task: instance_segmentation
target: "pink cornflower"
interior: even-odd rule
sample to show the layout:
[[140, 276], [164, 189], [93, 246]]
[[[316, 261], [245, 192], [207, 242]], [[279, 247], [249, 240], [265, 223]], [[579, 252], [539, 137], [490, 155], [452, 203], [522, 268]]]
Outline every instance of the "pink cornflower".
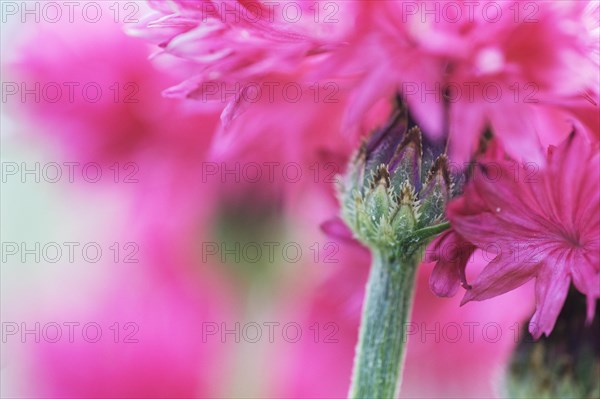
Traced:
[[[231, 357], [227, 348], [217, 340], [210, 342], [200, 338], [204, 324], [224, 320], [231, 314], [226, 286], [223, 280], [203, 277], [202, 281], [168, 280], [161, 275], [148, 272], [148, 268], [158, 268], [153, 263], [165, 262], [164, 257], [170, 255], [164, 244], [140, 255], [140, 268], [124, 270], [115, 264], [104, 263], [97, 274], [108, 282], [105, 289], [92, 284], [88, 286], [86, 293], [94, 292], [90, 305], [73, 308], [66, 305], [37, 312], [28, 309], [25, 314], [33, 319], [93, 321], [102, 328], [99, 339], [93, 343], [80, 332], [84, 322], [71, 334], [72, 340], [64, 334], [59, 341], [28, 342], [19, 346], [24, 355], [31, 358], [26, 373], [37, 382], [22, 390], [12, 392], [13, 397], [66, 398], [165, 398], [216, 397], [222, 388]], [[46, 283], [57, 284], [58, 277], [51, 277]]]
[[[462, 24], [460, 37], [469, 43], [465, 53], [450, 51], [449, 73], [446, 78], [450, 96], [449, 117], [450, 150], [457, 161], [466, 161], [476, 148], [482, 130], [489, 126], [508, 153], [516, 159], [524, 158], [541, 164], [545, 160], [538, 141], [556, 140], [551, 143], [556, 145], [567, 136], [570, 130], [547, 121], [555, 121], [557, 112], [574, 106], [579, 107], [591, 104], [598, 110], [598, 38], [597, 34], [598, 16], [598, 2], [538, 2], [532, 3], [484, 2], [481, 8], [475, 8], [475, 22]], [[492, 19], [483, 10], [496, 7], [502, 13]], [[572, 113], [562, 118], [572, 126], [577, 124], [577, 117]]]
[[[531, 279], [536, 278], [536, 310], [530, 323], [530, 331], [537, 339], [543, 334], [550, 335], [572, 282], [578, 290], [588, 297], [588, 321], [593, 318], [596, 300], [600, 295], [600, 156], [597, 145], [590, 145], [581, 134], [572, 133], [561, 145], [549, 148], [546, 168], [541, 170], [533, 163], [518, 167], [510, 161], [487, 162], [479, 166], [463, 195], [448, 205], [447, 216], [455, 230], [446, 236], [462, 240], [483, 249], [490, 261], [465, 294], [461, 304], [491, 298], [515, 289]], [[438, 262], [438, 276], [432, 276], [430, 284], [435, 293], [442, 295], [453, 295], [459, 280], [464, 281], [464, 268], [468, 255], [451, 262]]]
[[591, 104], [598, 114], [598, 2], [479, 2], [475, 5], [468, 2], [413, 2], [379, 1], [364, 6], [360, 24], [355, 33], [333, 57], [336, 71], [354, 79], [354, 101], [348, 109], [350, 121], [361, 120], [364, 111], [380, 100], [398, 91], [402, 92], [420, 126], [431, 138], [448, 134], [450, 157], [457, 162], [467, 161], [476, 149], [480, 136], [489, 127], [512, 157], [542, 163], [544, 158], [539, 141], [556, 144], [564, 139], [580, 117], [576, 111]]
[[[337, 46], [345, 24], [322, 21], [312, 16], [325, 6], [317, 3], [275, 2], [271, 4], [252, 1], [207, 1], [195, 2], [177, 0], [166, 3], [157, 1], [148, 3], [156, 10], [142, 21], [139, 27], [130, 30], [131, 34], [145, 38], [157, 44], [162, 50], [157, 54], [168, 54], [180, 58], [189, 68], [191, 76], [186, 81], [165, 91], [166, 96], [195, 99], [205, 102], [219, 102], [226, 104], [221, 117], [224, 125], [233, 120], [260, 97], [283, 91], [272, 83], [287, 76], [297, 83]], [[343, 10], [352, 6], [342, 6], [337, 8]]]
[[[580, 110], [592, 107], [590, 115], [598, 112], [598, 2], [480, 2], [474, 6], [468, 2], [429, 2], [367, 1], [299, 3], [287, 1], [272, 4], [243, 1], [177, 1], [149, 3], [156, 10], [130, 32], [155, 42], [160, 48], [159, 54], [169, 54], [178, 58], [188, 71], [189, 79], [165, 92], [169, 96], [192, 98], [204, 102], [221, 102], [224, 108], [221, 118], [226, 126], [256, 102], [256, 98], [274, 90], [279, 96], [286, 83], [298, 84], [304, 92], [310, 91], [311, 79], [339, 84], [350, 100], [345, 108], [344, 131], [355, 127], [371, 109], [400, 91], [405, 97], [415, 118], [426, 134], [434, 138], [449, 135], [450, 158], [459, 162], [468, 160], [476, 148], [480, 136], [487, 127], [491, 129], [511, 157], [544, 163], [540, 143], [556, 144], [566, 137], [571, 128], [582, 124]], [[301, 109], [294, 116], [313, 118]], [[276, 112], [271, 112], [264, 120], [274, 119]]]
[[[3, 60], [3, 67], [13, 82], [19, 82], [21, 91], [6, 96], [7, 108], [21, 119], [30, 121], [32, 126], [29, 130], [34, 134], [51, 136], [58, 140], [66, 157], [82, 162], [95, 162], [105, 165], [132, 163], [143, 164], [137, 177], [153, 168], [159, 158], [172, 157], [182, 164], [176, 174], [190, 165], [184, 163], [197, 158], [206, 151], [218, 121], [218, 115], [198, 109], [193, 103], [162, 98], [160, 90], [180, 79], [170, 70], [166, 73], [147, 61], [149, 52], [144, 42], [127, 36], [123, 31], [124, 27], [109, 18], [95, 23], [81, 21], [65, 24], [45, 22], [23, 26], [14, 51]], [[23, 97], [26, 90], [36, 94]]]

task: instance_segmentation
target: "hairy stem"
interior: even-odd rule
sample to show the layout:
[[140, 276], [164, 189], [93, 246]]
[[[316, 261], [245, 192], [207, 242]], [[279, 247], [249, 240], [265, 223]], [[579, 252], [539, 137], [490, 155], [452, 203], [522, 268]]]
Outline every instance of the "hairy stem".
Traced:
[[366, 296], [363, 308], [359, 339], [356, 349], [352, 379], [349, 398], [366, 398], [391, 399], [396, 398], [399, 389], [406, 344], [406, 325], [410, 318], [413, 297], [415, 273], [418, 263], [417, 255], [407, 259], [373, 251], [373, 260], [366, 291]]

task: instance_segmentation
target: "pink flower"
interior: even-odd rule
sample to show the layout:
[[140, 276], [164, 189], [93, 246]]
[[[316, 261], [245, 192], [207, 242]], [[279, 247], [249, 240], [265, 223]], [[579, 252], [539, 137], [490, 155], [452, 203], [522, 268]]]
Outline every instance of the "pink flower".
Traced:
[[[182, 83], [167, 90], [165, 94], [169, 96], [191, 98], [205, 102], [220, 101], [227, 104], [221, 119], [226, 124], [241, 114], [252, 102], [248, 98], [255, 98], [257, 90], [272, 90], [269, 79], [279, 80], [286, 76], [297, 81], [318, 65], [329, 52], [339, 44], [339, 38], [345, 25], [338, 23], [326, 23], [313, 16], [324, 5], [287, 1], [270, 4], [266, 3], [242, 1], [209, 1], [193, 2], [176, 0], [168, 3], [153, 1], [149, 4], [157, 10], [145, 18], [138, 28], [129, 30], [134, 35], [144, 37], [158, 44], [164, 53], [176, 56], [189, 65], [192, 76]], [[341, 6], [342, 10], [352, 6]]]
[[[219, 122], [218, 113], [200, 108], [200, 104], [180, 99], [164, 98], [160, 92], [180, 79], [177, 67], [165, 71], [148, 61], [149, 51], [145, 42], [123, 33], [123, 24], [113, 22], [113, 18], [105, 18], [95, 23], [77, 20], [73, 23], [43, 23], [23, 26], [23, 35], [3, 63], [7, 73], [15, 81], [31, 92], [38, 84], [37, 99], [31, 93], [22, 101], [21, 92], [7, 96], [7, 108], [29, 127], [26, 131], [35, 139], [58, 144], [59, 154], [53, 155], [65, 162], [96, 163], [101, 166], [102, 182], [108, 182], [121, 193], [132, 193], [136, 196], [127, 202], [133, 204], [129, 216], [134, 224], [140, 222], [151, 229], [179, 234], [193, 223], [196, 227], [201, 213], [210, 211], [207, 192], [212, 192], [203, 181], [203, 168], [212, 139]], [[110, 4], [105, 3], [104, 14], [111, 16]], [[56, 86], [61, 95], [54, 101]], [[86, 184], [86, 190], [99, 184]], [[81, 165], [75, 171], [80, 174]]]
[[[157, 155], [152, 153], [153, 148], [160, 147], [163, 154], [177, 154], [183, 161], [205, 151], [218, 121], [216, 116], [192, 108], [193, 104], [161, 97], [161, 90], [179, 79], [170, 73], [165, 73], [147, 61], [149, 51], [142, 41], [129, 37], [123, 31], [123, 26], [110, 19], [104, 19], [95, 24], [77, 20], [73, 23], [43, 23], [24, 26], [24, 38], [17, 45], [9, 60], [5, 60], [7, 73], [15, 82], [22, 83], [22, 89], [17, 94], [8, 96], [7, 105], [33, 122], [33, 133], [52, 135], [64, 144], [65, 154], [72, 160], [110, 165], [116, 162], [141, 164], [150, 161], [140, 169], [137, 178], [148, 169]], [[21, 101], [25, 89], [37, 93], [28, 95]]]
[[578, 115], [568, 111], [591, 104], [598, 114], [599, 69], [597, 32], [598, 26], [598, 2], [480, 2], [476, 4], [449, 2], [396, 2], [380, 1], [364, 6], [360, 24], [346, 46], [338, 49], [332, 57], [335, 66], [326, 71], [342, 73], [354, 82], [354, 101], [348, 109], [351, 122], [362, 119], [362, 113], [379, 100], [399, 91], [403, 93], [415, 117], [425, 132], [433, 138], [448, 134], [450, 155], [454, 161], [465, 162], [472, 156], [484, 129], [490, 128], [507, 152], [516, 159], [524, 158], [542, 164], [544, 159], [540, 142], [551, 140], [554, 145], [567, 136], [572, 126], [578, 124]]
[[[408, 88], [433, 88], [440, 82], [445, 62], [444, 56], [431, 53], [421, 46], [411, 37], [405, 14], [401, 2], [386, 1], [356, 3], [360, 5], [358, 12], [360, 16], [354, 30], [342, 46], [337, 49], [321, 72], [321, 76], [337, 76], [348, 81], [347, 85], [352, 91], [351, 100], [347, 108], [343, 129], [346, 130], [364, 119], [367, 111], [382, 101], [387, 102], [399, 91], [406, 92]], [[404, 96], [411, 111], [424, 131], [436, 138], [440, 137], [444, 130], [443, 110], [440, 101], [423, 101], [420, 95]]]
[[[597, 2], [545, 2], [515, 3], [481, 2], [474, 6], [470, 3], [438, 2], [432, 5], [425, 2], [404, 3], [395, 1], [314, 3], [281, 2], [275, 5], [241, 1], [221, 2], [208, 0], [200, 2], [177, 1], [149, 3], [157, 10], [131, 32], [155, 42], [161, 49], [161, 53], [177, 56], [189, 71], [187, 81], [166, 91], [167, 95], [226, 104], [221, 117], [226, 126], [252, 105], [257, 90], [265, 90], [267, 84], [289, 81], [299, 82], [304, 91], [311, 78], [335, 80], [349, 96], [343, 131], [355, 127], [368, 110], [400, 91], [404, 94], [413, 114], [425, 132], [434, 138], [449, 135], [451, 158], [460, 162], [468, 160], [476, 148], [481, 133], [489, 126], [511, 157], [544, 163], [540, 142], [556, 144], [566, 136], [572, 126], [580, 124], [578, 110], [592, 103], [594, 112], [598, 112], [598, 30]], [[300, 8], [298, 21], [290, 15], [290, 5]], [[323, 16], [334, 4], [334, 23]]]
[[[466, 51], [453, 56], [450, 48], [450, 73], [446, 79], [450, 88], [450, 112], [449, 120], [450, 150], [457, 161], [468, 160], [476, 147], [482, 130], [489, 126], [511, 156], [516, 159], [524, 158], [542, 164], [544, 159], [539, 141], [548, 137], [560, 137], [554, 144], [565, 138], [569, 131], [559, 124], [552, 125], [544, 120], [556, 118], [557, 108], [589, 102], [595, 104], [598, 113], [598, 74], [599, 62], [597, 58], [598, 41], [592, 30], [598, 23], [597, 2], [565, 2], [505, 3], [491, 2], [475, 9], [475, 15], [484, 15], [484, 9], [493, 4], [504, 16], [492, 24], [489, 16], [463, 26], [462, 38], [470, 43]], [[595, 11], [596, 21], [586, 24]]]
[[[530, 324], [530, 331], [536, 338], [551, 332], [571, 284], [588, 297], [588, 319], [592, 320], [596, 300], [600, 295], [600, 157], [597, 145], [590, 145], [581, 134], [574, 133], [558, 147], [550, 147], [547, 159], [547, 169], [541, 170], [532, 163], [515, 168], [515, 164], [507, 161], [488, 162], [481, 165], [466, 188], [464, 194], [449, 205], [447, 215], [455, 231], [493, 258], [465, 294], [462, 303], [487, 299], [508, 292], [535, 277], [537, 306]], [[445, 287], [457, 285], [460, 274], [455, 271], [464, 267], [460, 258], [458, 262], [443, 262], [437, 264], [438, 274], [433, 279], [432, 286], [437, 294], [452, 294], [454, 290]]]
[[[28, 342], [19, 348], [31, 357], [27, 376], [37, 382], [18, 394], [31, 397], [58, 398], [164, 398], [215, 397], [222, 388], [230, 359], [228, 348], [216, 339], [208, 341], [203, 338], [205, 324], [219, 324], [227, 319], [229, 307], [225, 287], [212, 278], [186, 283], [169, 281], [145, 269], [156, 268], [149, 254], [140, 258], [141, 263], [128, 270], [108, 264], [104, 265], [102, 277], [110, 281], [110, 288], [99, 295], [97, 287], [88, 287], [88, 295], [94, 295], [93, 305], [80, 306], [75, 309], [68, 305], [44, 310], [37, 320], [50, 320], [61, 325], [64, 334], [56, 343], [44, 340], [40, 343]], [[77, 323], [68, 337], [63, 322]], [[164, 250], [153, 250], [159, 262], [163, 261]], [[45, 284], [61, 284], [50, 279]], [[88, 324], [92, 325], [88, 332], [83, 328]], [[73, 302], [73, 292], [67, 294]]]

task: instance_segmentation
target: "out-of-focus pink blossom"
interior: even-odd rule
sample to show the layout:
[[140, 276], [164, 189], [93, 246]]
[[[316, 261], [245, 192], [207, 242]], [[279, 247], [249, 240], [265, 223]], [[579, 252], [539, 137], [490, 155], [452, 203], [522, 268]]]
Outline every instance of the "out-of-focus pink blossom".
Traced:
[[393, 1], [335, 3], [335, 23], [312, 17], [323, 3], [302, 5], [302, 19], [291, 21], [287, 1], [272, 7], [258, 2], [193, 2], [176, 1], [167, 3], [151, 2], [156, 11], [133, 33], [153, 40], [167, 53], [180, 57], [193, 65], [194, 76], [167, 93], [204, 100], [221, 97], [224, 91], [232, 93], [221, 118], [228, 124], [252, 104], [247, 99], [253, 85], [288, 78], [304, 83], [307, 77], [335, 80], [351, 98], [346, 110], [345, 130], [363, 119], [367, 110], [398, 92], [402, 92], [418, 122], [426, 133], [436, 138], [449, 134], [451, 157], [458, 162], [467, 161], [476, 148], [480, 134], [489, 127], [512, 157], [543, 163], [540, 141], [557, 143], [571, 130], [565, 126], [579, 124], [577, 110], [589, 103], [598, 111], [598, 6], [596, 2], [534, 2], [500, 3], [489, 1], [474, 4], [467, 2], [405, 3]]
[[[305, 3], [286, 1], [276, 3], [247, 1], [173, 1], [167, 3], [155, 1], [149, 3], [156, 11], [147, 16], [138, 28], [129, 30], [134, 35], [144, 37], [157, 44], [164, 53], [179, 57], [191, 64], [193, 76], [182, 83], [165, 91], [168, 96], [191, 98], [204, 101], [220, 101], [227, 104], [221, 117], [226, 125], [246, 110], [259, 91], [281, 92], [282, 88], [271, 85], [274, 80], [285, 80], [286, 75], [298, 82], [321, 62], [333, 48], [340, 45], [340, 38], [349, 24], [327, 23], [311, 16], [323, 9], [325, 2]], [[337, 5], [337, 11], [352, 8], [352, 1], [345, 5]]]
[[[20, 85], [18, 94], [8, 96], [7, 107], [27, 122], [28, 133], [38, 139], [59, 143], [61, 161], [83, 164], [95, 163], [120, 200], [134, 205], [126, 221], [114, 220], [113, 238], [125, 235], [135, 243], [134, 263], [104, 264], [98, 273], [101, 280], [111, 282], [108, 286], [98, 281], [89, 292], [96, 305], [81, 306], [76, 312], [48, 307], [23, 316], [27, 318], [36, 312], [39, 320], [80, 323], [78, 334], [71, 343], [65, 335], [60, 342], [22, 345], [31, 354], [29, 371], [35, 371], [35, 382], [25, 394], [37, 397], [186, 397], [219, 395], [222, 389], [227, 353], [218, 339], [208, 343], [202, 341], [203, 323], [218, 323], [228, 316], [228, 291], [215, 265], [200, 264], [195, 253], [182, 245], [182, 235], [192, 241], [194, 230], [213, 201], [203, 202], [202, 166], [219, 116], [180, 100], [162, 98], [161, 92], [164, 87], [175, 83], [178, 78], [157, 69], [147, 59], [149, 52], [145, 43], [124, 34], [122, 25], [105, 18], [97, 23], [81, 22], [52, 24], [44, 22], [26, 27], [15, 48], [15, 57], [4, 60], [3, 70]], [[85, 341], [80, 330], [88, 322], [98, 323], [102, 329], [102, 339], [96, 343]], [[49, 279], [45, 284], [59, 286], [64, 282]], [[117, 332], [108, 329], [118, 323], [118, 342], [113, 342]], [[79, 291], [72, 293], [65, 287], [65, 295], [84, 295]], [[25, 89], [31, 91], [23, 100], [21, 95]], [[139, 342], [123, 342], [128, 337]]]
[[[555, 144], [564, 138], [571, 129], [565, 127], [566, 122], [577, 124], [577, 115], [563, 113], [562, 123], [552, 125], [548, 120], [557, 121], [556, 114], [563, 110], [592, 104], [598, 114], [598, 42], [597, 37], [598, 15], [597, 2], [553, 3], [549, 2], [515, 3], [481, 2], [476, 5], [467, 3], [423, 2], [408, 3], [380, 1], [365, 7], [364, 20], [347, 47], [342, 47], [333, 57], [339, 70], [359, 79], [349, 114], [354, 121], [361, 118], [362, 113], [378, 99], [389, 96], [396, 91], [402, 92], [425, 133], [437, 137], [448, 131], [451, 157], [458, 162], [467, 161], [477, 147], [481, 133], [489, 126], [512, 156], [543, 163], [540, 140], [552, 139]], [[491, 16], [487, 12], [493, 8], [498, 13]]]
[[[160, 147], [163, 154], [175, 154], [183, 160], [204, 152], [207, 148], [218, 119], [205, 111], [200, 112], [190, 104], [163, 98], [160, 93], [164, 86], [177, 81], [174, 74], [159, 70], [147, 61], [149, 51], [143, 43], [124, 34], [123, 25], [104, 19], [97, 23], [76, 22], [59, 24], [43, 23], [33, 25], [16, 44], [15, 56], [5, 61], [6, 74], [22, 85], [16, 95], [7, 96], [7, 106], [33, 121], [31, 128], [60, 139], [66, 154], [73, 161], [101, 163], [105, 166], [115, 162], [151, 163], [152, 151]], [[32, 94], [23, 94], [28, 89]], [[149, 168], [141, 168], [142, 173]]]
[[[348, 97], [344, 84], [335, 80], [324, 80], [315, 73], [354, 25], [356, 2], [339, 5], [325, 2], [303, 3], [288, 1], [278, 3], [205, 1], [201, 2], [174, 1], [170, 2], [150, 2], [155, 12], [147, 16], [138, 27], [129, 30], [135, 35], [144, 37], [159, 45], [158, 59], [166, 55], [178, 57], [192, 77], [177, 87], [167, 90], [167, 95], [195, 99], [200, 108], [220, 104], [223, 109], [221, 119], [225, 122], [214, 136], [209, 160], [232, 170], [252, 164], [259, 164], [262, 181], [268, 180], [267, 187], [285, 194], [286, 202], [308, 188], [321, 187], [323, 182], [332, 183], [340, 168], [328, 158], [328, 154], [337, 153], [348, 154], [356, 141], [356, 134], [343, 134], [339, 128]], [[366, 120], [353, 131], [362, 131], [372, 123]], [[329, 22], [330, 7], [334, 12], [335, 20]], [[295, 21], [296, 9], [300, 18]]]
[[226, 286], [204, 273], [203, 279], [173, 281], [165, 279], [153, 271], [161, 268], [151, 263], [164, 262], [167, 255], [172, 263], [179, 261], [178, 256], [167, 250], [168, 246], [138, 241], [142, 252], [135, 254], [140, 263], [115, 265], [105, 264], [102, 277], [111, 283], [97, 298], [95, 304], [73, 310], [68, 306], [41, 314], [42, 320], [49, 320], [60, 325], [63, 333], [57, 343], [45, 339], [40, 343], [29, 342], [24, 350], [31, 357], [32, 371], [37, 383], [29, 387], [28, 395], [47, 398], [113, 398], [212, 397], [220, 394], [231, 357], [226, 345], [218, 339], [208, 341], [205, 336], [205, 324], [218, 325], [227, 320], [231, 307]]
[[[203, 184], [203, 166], [218, 123], [218, 114], [189, 101], [163, 98], [161, 91], [179, 80], [178, 68], [163, 70], [147, 61], [150, 51], [145, 43], [125, 34], [123, 24], [105, 18], [96, 23], [81, 21], [54, 24], [45, 22], [27, 27], [15, 45], [14, 55], [5, 60], [4, 71], [21, 86], [17, 94], [8, 96], [7, 107], [23, 120], [27, 120], [27, 133], [48, 143], [58, 143], [59, 156], [66, 162], [79, 162], [80, 166], [96, 162], [102, 174], [101, 182], [112, 182], [111, 188], [134, 194], [131, 220], [153, 230], [180, 234], [184, 226], [195, 225], [212, 202], [208, 185]], [[21, 97], [25, 89], [36, 93]], [[103, 9], [109, 16], [111, 10]]]
[[[518, 166], [506, 160], [482, 164], [463, 194], [448, 206], [447, 215], [455, 231], [470, 243], [494, 254], [494, 258], [477, 278], [463, 299], [462, 303], [487, 299], [510, 291], [536, 277], [536, 290], [537, 308], [530, 325], [530, 332], [536, 337], [550, 334], [567, 294], [571, 281], [588, 299], [588, 319], [593, 317], [596, 300], [600, 295], [600, 192], [598, 185], [600, 178], [600, 157], [597, 145], [590, 145], [582, 134], [574, 133], [558, 147], [549, 147], [546, 170], [532, 169], [526, 165]], [[453, 277], [458, 285], [459, 276], [454, 270], [459, 262], [438, 263], [438, 268], [446, 268], [446, 272], [437, 276], [440, 281], [432, 282], [434, 286], [452, 285], [449, 277]]]
[[544, 123], [545, 119], [556, 119], [557, 108], [567, 107], [574, 102], [582, 106], [589, 102], [595, 105], [598, 113], [599, 61], [597, 57], [598, 45], [597, 34], [593, 33], [593, 25], [586, 24], [590, 15], [597, 20], [593, 24], [598, 25], [597, 2], [557, 2], [513, 3], [484, 2], [475, 9], [475, 15], [484, 16], [488, 5], [494, 5], [502, 15], [497, 22], [491, 22], [489, 16], [477, 19], [473, 24], [461, 24], [460, 37], [469, 44], [465, 52], [454, 55], [452, 48], [448, 47], [450, 62], [447, 80], [451, 102], [449, 116], [450, 151], [459, 162], [468, 159], [477, 145], [481, 131], [489, 126], [511, 156], [543, 164], [544, 158], [540, 141], [548, 137], [556, 139], [552, 144], [556, 144], [570, 132], [560, 124]]

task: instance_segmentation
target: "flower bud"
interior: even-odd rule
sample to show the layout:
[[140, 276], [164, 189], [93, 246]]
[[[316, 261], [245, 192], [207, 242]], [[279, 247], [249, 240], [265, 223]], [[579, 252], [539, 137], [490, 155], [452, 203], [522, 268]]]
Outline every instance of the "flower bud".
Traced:
[[[347, 172], [339, 191], [342, 204], [342, 216], [353, 232], [356, 238], [368, 246], [381, 249], [386, 248], [399, 248], [405, 244], [414, 246], [424, 244], [412, 236], [415, 231], [444, 221], [444, 208], [450, 198], [451, 182], [446, 155], [441, 155], [434, 160], [432, 149], [426, 148], [424, 160], [423, 138], [418, 126], [409, 126], [408, 112], [404, 104], [399, 102], [387, 124], [374, 132], [361, 146], [350, 162]], [[427, 175], [423, 179], [422, 164], [432, 165]]]

